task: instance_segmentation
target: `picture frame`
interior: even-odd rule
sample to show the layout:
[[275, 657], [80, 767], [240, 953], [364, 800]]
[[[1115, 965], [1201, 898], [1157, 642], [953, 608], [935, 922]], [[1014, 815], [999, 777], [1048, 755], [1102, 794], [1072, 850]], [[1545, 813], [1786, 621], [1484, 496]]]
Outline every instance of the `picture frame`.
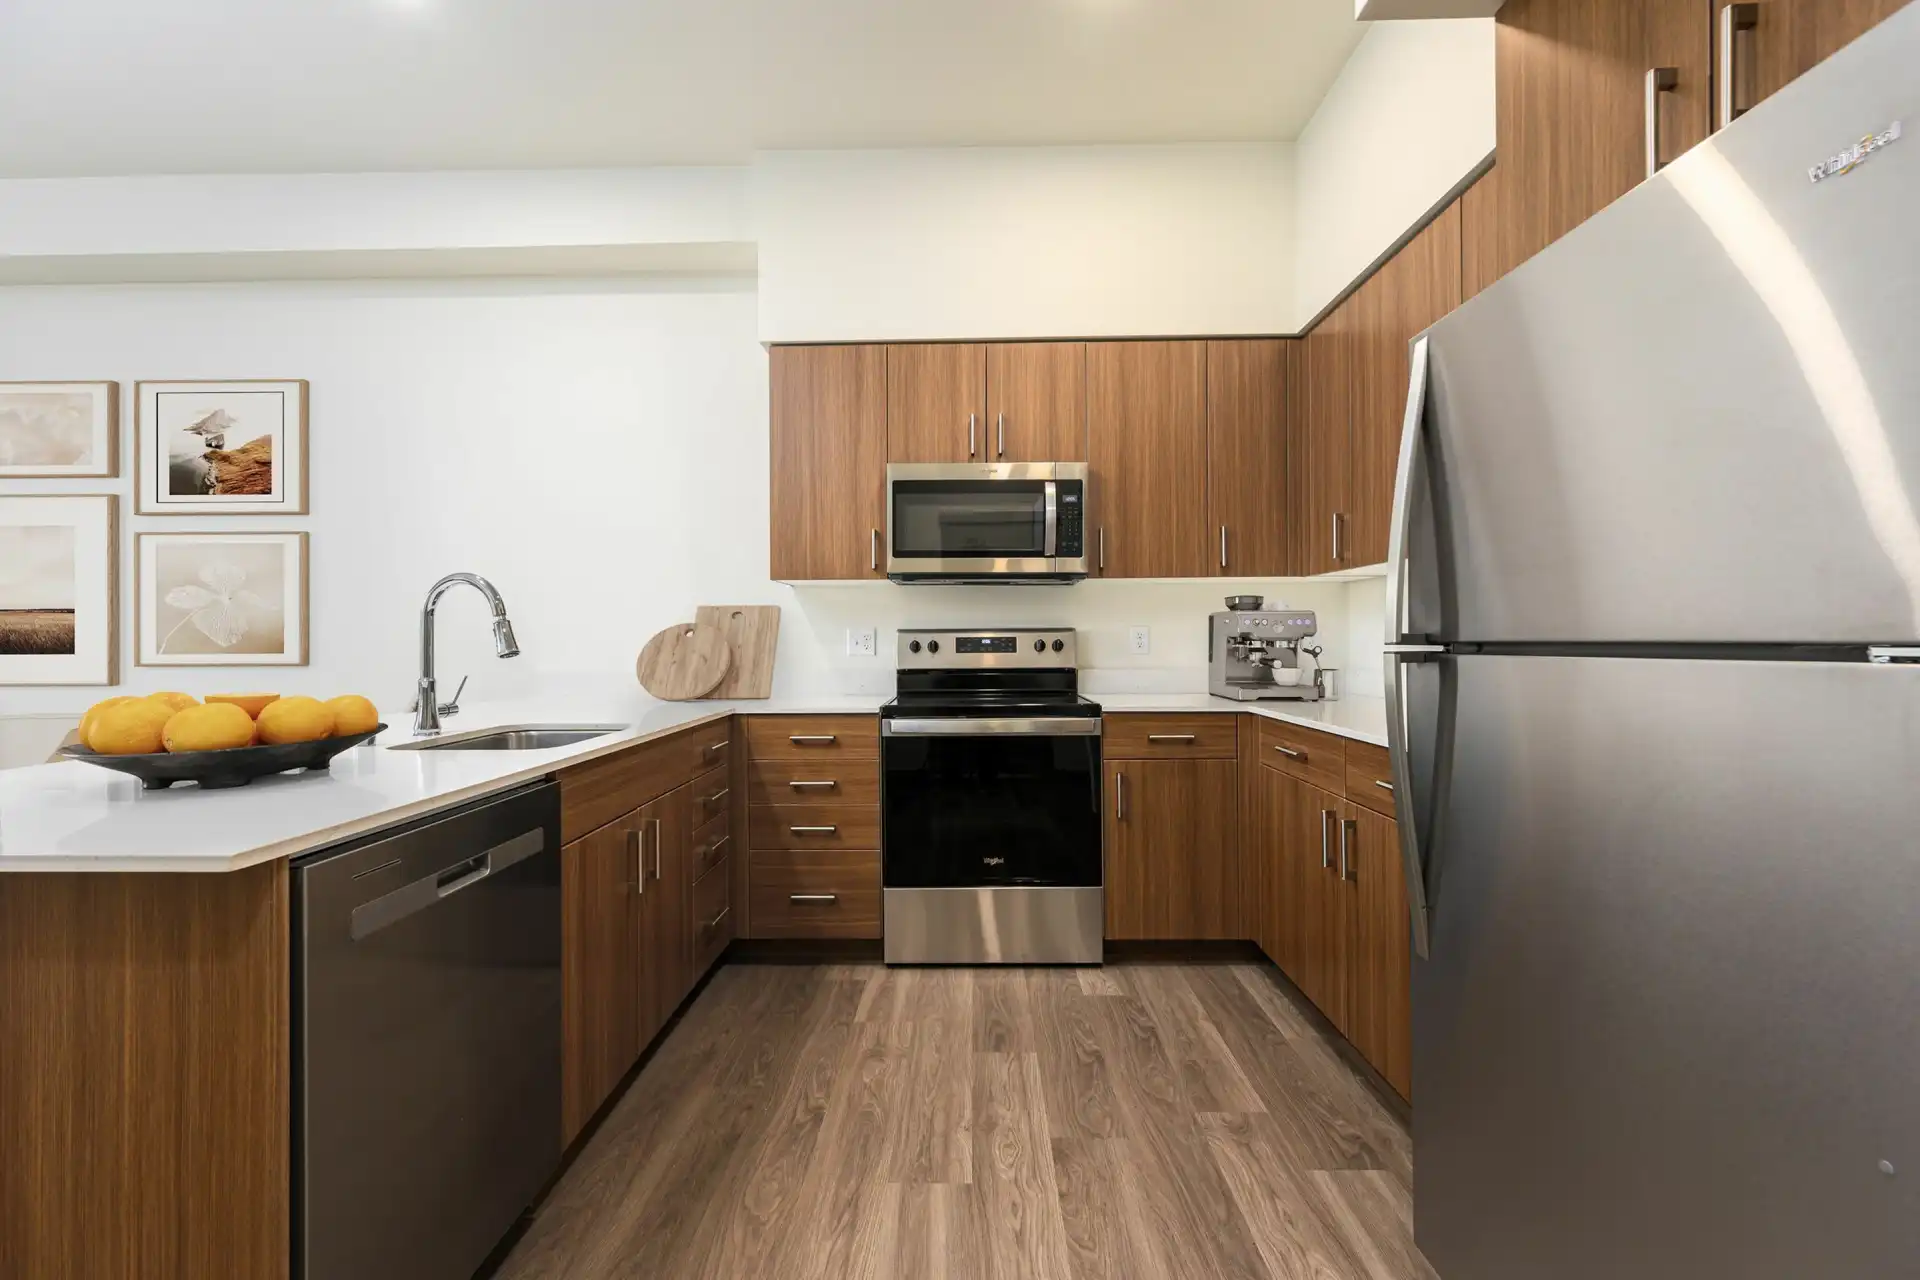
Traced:
[[309, 535], [304, 531], [219, 531], [199, 532], [141, 532], [136, 535], [136, 666], [148, 667], [306, 666], [309, 661]]
[[116, 381], [76, 382], [38, 382], [0, 381], [0, 480], [113, 478], [119, 475], [120, 384]]
[[303, 515], [308, 513], [308, 384], [305, 379], [210, 381], [162, 380], [135, 383], [135, 511], [142, 516]]
[[0, 494], [0, 685], [23, 686], [113, 685], [118, 683], [119, 498], [111, 494]]

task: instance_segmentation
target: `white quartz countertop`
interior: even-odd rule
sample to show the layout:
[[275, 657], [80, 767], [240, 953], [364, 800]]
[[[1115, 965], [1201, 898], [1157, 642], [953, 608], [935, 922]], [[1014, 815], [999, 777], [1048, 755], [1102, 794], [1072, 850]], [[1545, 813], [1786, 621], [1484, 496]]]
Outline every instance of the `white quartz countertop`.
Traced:
[[[513, 724], [624, 724], [620, 731], [567, 747], [535, 751], [389, 751], [411, 737], [405, 723], [337, 757], [325, 774], [292, 774], [260, 779], [245, 787], [206, 792], [191, 786], [148, 792], [133, 778], [84, 763], [67, 762], [0, 771], [0, 871], [231, 871], [307, 852], [545, 776], [632, 745], [732, 714], [874, 714], [885, 696], [830, 696], [730, 702], [664, 703], [637, 694], [625, 699], [553, 698], [472, 706], [446, 725], [448, 734]], [[1249, 712], [1381, 745], [1387, 742], [1383, 699], [1349, 697], [1330, 703], [1236, 702], [1203, 694], [1132, 694], [1106, 692], [1089, 695], [1108, 712]]]

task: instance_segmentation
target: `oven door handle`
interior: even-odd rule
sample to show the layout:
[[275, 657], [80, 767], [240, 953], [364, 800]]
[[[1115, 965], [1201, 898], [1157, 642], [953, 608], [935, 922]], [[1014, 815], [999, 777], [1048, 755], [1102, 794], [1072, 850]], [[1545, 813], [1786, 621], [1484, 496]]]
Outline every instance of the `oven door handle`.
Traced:
[[1044, 531], [1043, 556], [1047, 558], [1055, 558], [1058, 552], [1058, 487], [1056, 482], [1049, 480], [1044, 483]]
[[1101, 735], [1101, 719], [1097, 717], [1032, 717], [1028, 718], [896, 718], [881, 720], [882, 737], [1015, 736], [1074, 737], [1096, 737]]

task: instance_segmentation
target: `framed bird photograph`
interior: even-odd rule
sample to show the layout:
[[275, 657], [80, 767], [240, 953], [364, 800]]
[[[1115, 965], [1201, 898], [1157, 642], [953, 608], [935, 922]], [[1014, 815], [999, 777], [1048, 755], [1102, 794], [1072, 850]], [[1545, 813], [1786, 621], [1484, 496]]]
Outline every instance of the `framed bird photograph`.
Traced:
[[307, 513], [307, 383], [303, 380], [239, 382], [142, 381], [135, 385], [136, 512], [142, 515], [298, 515]]
[[138, 666], [302, 666], [308, 662], [308, 536], [305, 532], [189, 533], [143, 533], [136, 535]]

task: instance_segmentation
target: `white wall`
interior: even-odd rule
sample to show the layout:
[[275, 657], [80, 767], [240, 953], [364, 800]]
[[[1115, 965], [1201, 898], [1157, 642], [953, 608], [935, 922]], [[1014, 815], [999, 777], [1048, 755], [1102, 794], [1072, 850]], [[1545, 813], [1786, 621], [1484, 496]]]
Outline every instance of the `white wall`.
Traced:
[[1368, 31], [1296, 144], [1295, 301], [1288, 331], [1303, 327], [1495, 150], [1494, 21], [1485, 18], [1377, 23]]
[[[493, 658], [482, 602], [470, 591], [449, 595], [441, 605], [440, 670], [445, 690], [470, 673], [469, 701], [505, 696], [574, 676], [625, 685], [643, 640], [705, 602], [784, 605], [776, 693], [890, 690], [893, 633], [899, 626], [959, 623], [1069, 625], [1083, 628], [1090, 688], [1202, 689], [1203, 619], [1230, 591], [1248, 588], [1321, 613], [1329, 662], [1340, 663], [1348, 621], [1344, 583], [1088, 582], [1071, 588], [789, 587], [768, 580], [767, 358], [755, 337], [756, 303], [749, 281], [631, 281], [0, 289], [0, 379], [118, 379], [123, 383], [123, 458], [131, 460], [132, 385], [137, 378], [297, 376], [311, 380], [311, 516], [290, 519], [133, 517], [130, 474], [113, 481], [0, 481], [0, 492], [118, 492], [122, 497], [122, 692], [191, 691], [368, 692], [392, 719], [409, 698], [416, 669], [417, 613], [425, 587], [445, 572], [465, 568], [491, 577], [507, 598], [525, 656], [506, 663]], [[311, 531], [312, 661], [309, 667], [190, 670], [133, 666], [131, 535], [141, 530], [301, 528]], [[114, 689], [0, 687], [0, 718], [77, 712]], [[0, 739], [17, 744], [0, 766], [37, 760], [51, 727], [16, 722]], [[846, 628], [879, 629], [878, 658], [845, 657]], [[1141, 659], [1127, 652], [1127, 627], [1151, 626], [1154, 652]]]
[[753, 176], [761, 287], [760, 337], [767, 341], [1268, 333], [1291, 332], [1293, 289], [1293, 155], [1286, 143], [1201, 146], [1123, 146], [770, 153], [757, 158]]

